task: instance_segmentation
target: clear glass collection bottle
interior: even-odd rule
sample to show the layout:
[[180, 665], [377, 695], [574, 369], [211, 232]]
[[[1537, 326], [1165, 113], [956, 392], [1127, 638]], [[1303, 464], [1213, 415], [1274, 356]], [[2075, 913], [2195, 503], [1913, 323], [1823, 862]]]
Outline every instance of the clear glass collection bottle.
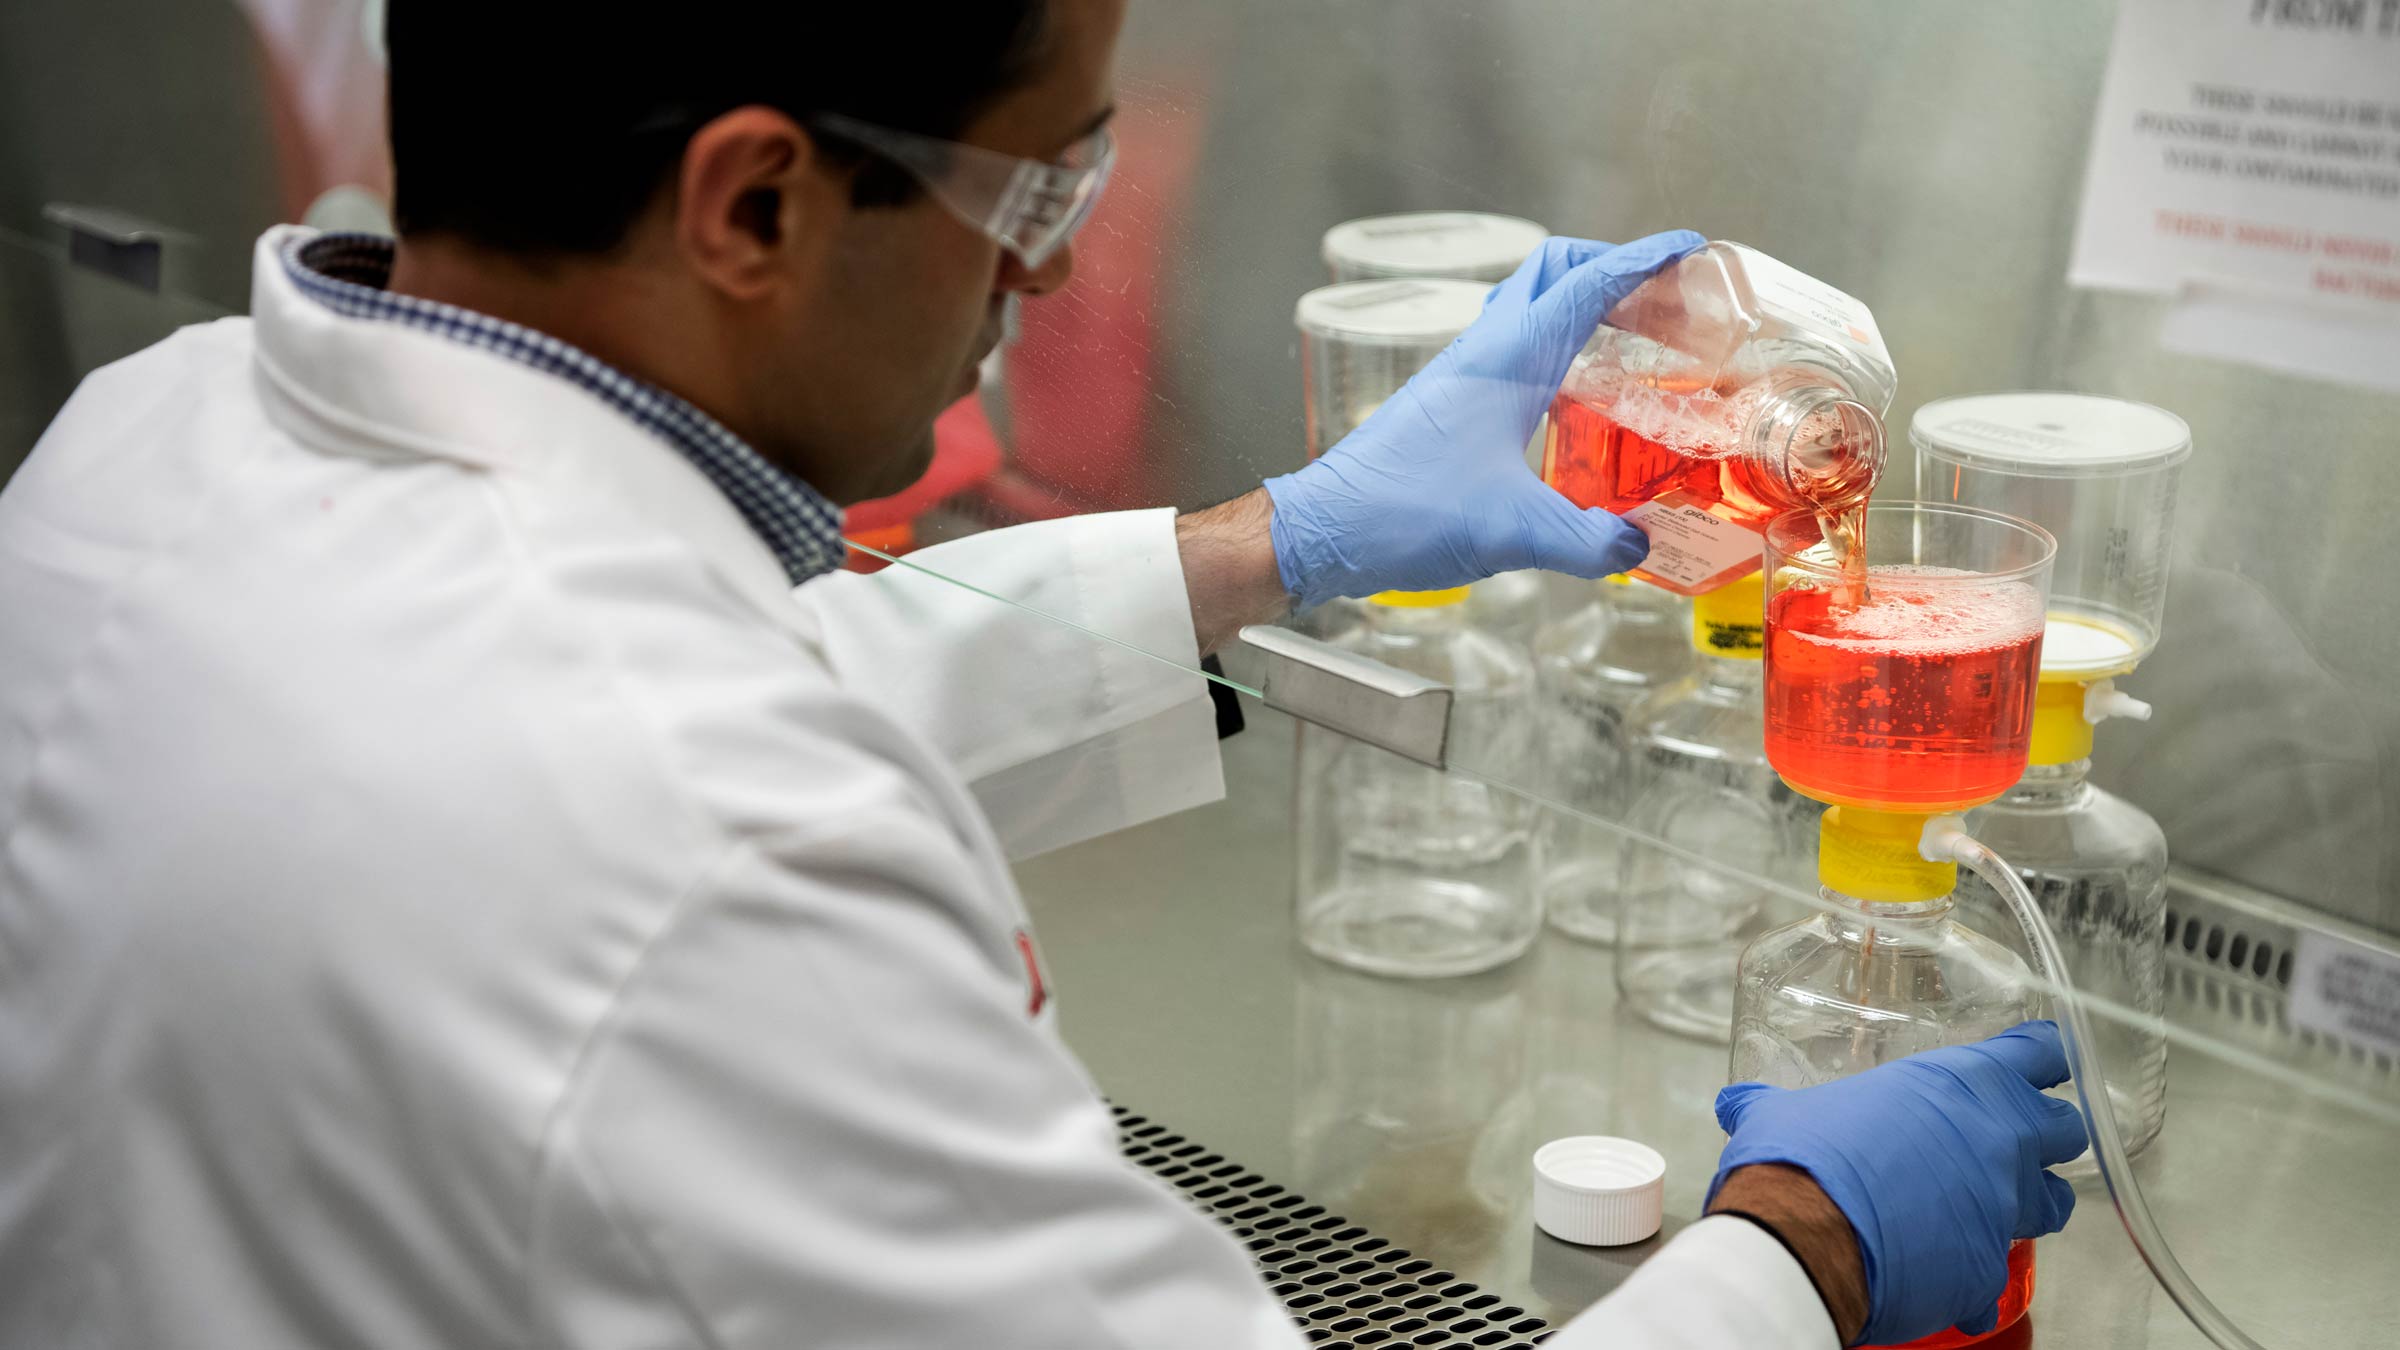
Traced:
[[[1742, 953], [1737, 973], [1729, 1082], [1756, 1080], [1789, 1089], [1817, 1085], [1921, 1051], [1980, 1040], [2047, 1013], [2030, 971], [2011, 949], [1955, 920], [1956, 865], [1926, 862], [1916, 854], [1924, 816], [1834, 806], [1823, 813], [1818, 897], [1831, 910], [1763, 934]], [[2014, 1242], [1995, 1335], [2021, 1318], [2033, 1296], [2033, 1243]], [[1908, 1350], [1948, 1350], [1983, 1340], [1949, 1329], [1908, 1343]]]
[[[1297, 779], [1297, 925], [1303, 945], [1326, 959], [1383, 975], [1450, 976], [1495, 967], [1525, 952], [1538, 933], [1541, 912], [1534, 890], [1533, 806], [1526, 798], [1463, 775], [1437, 771], [1313, 725], [1302, 725]], [[1530, 782], [1535, 728], [1532, 661], [1516, 646], [1468, 624], [1465, 588], [1439, 592], [1381, 594], [1363, 605], [1362, 623], [1334, 641], [1374, 660], [1440, 681], [1454, 690], [1451, 737], [1455, 753], [1498, 782]]]
[[[1542, 726], [1543, 782], [1551, 798], [1602, 820], [1621, 823], [1640, 791], [1634, 772], [1637, 760], [1627, 738], [1627, 724], [1634, 711], [1658, 691], [1692, 671], [1695, 661], [1684, 601], [1668, 592], [1623, 577], [1594, 583], [1591, 602], [1541, 630], [1534, 644]], [[1566, 812], [1542, 812], [1539, 891], [1549, 923], [1571, 936], [1603, 944], [1616, 940], [1620, 833]]]
[[1530, 652], [1546, 617], [1546, 590], [1540, 572], [1529, 571], [1501, 573], [1471, 585], [1468, 606], [1470, 622], [1485, 632], [1510, 641]]
[[1795, 902], [1776, 900], [1761, 878], [1802, 886], [1813, 870], [1813, 830], [1818, 807], [1787, 788], [1764, 756], [1761, 695], [1763, 585], [1756, 573], [1693, 602], [1692, 642], [1699, 655], [1696, 670], [1658, 692], [1634, 714], [1627, 737], [1638, 759], [1631, 776], [1639, 786], [1626, 821], [1641, 837], [1620, 845], [1616, 974], [1620, 1000], [1633, 1012], [1663, 1029], [1724, 1043], [1732, 1035], [1735, 965], [1746, 939], [1800, 912]]
[[[2163, 1124], [2168, 1051], [2164, 1030], [2163, 950], [2168, 854], [2164, 833], [2148, 813], [2088, 782], [2091, 726], [2084, 716], [2087, 687], [2064, 681], [2043, 683], [2037, 698], [2032, 766], [2006, 795], [1968, 815], [1969, 831], [2019, 873], [2054, 928], [2074, 987], [2123, 1008], [2094, 1018], [2093, 1036], [2128, 1152], [2137, 1156], [2155, 1139]], [[1957, 896], [1964, 918], [2021, 950], [2022, 940], [2002, 898], [1972, 873], [1961, 875]], [[2060, 1170], [2071, 1177], [2097, 1174], [2089, 1154]]]
[[1381, 978], [1318, 961], [1307, 961], [1295, 972], [1290, 1180], [1311, 1198], [1412, 1247], [1431, 1240], [1453, 1265], [1497, 1252], [1518, 1232], [1512, 1199], [1535, 1141], [1531, 1063], [1535, 1040], [1528, 983], [1509, 970], [1478, 978], [1404, 981]]
[[[1817, 894], [1832, 912], [1817, 912], [1759, 937], [1740, 958], [1730, 1070], [1733, 1082], [1754, 1079], [1792, 1088], [1825, 1082], [1919, 1051], [1980, 1040], [2040, 1014], [2041, 1001], [2023, 962], [2004, 945], [1956, 921], [1955, 864], [1923, 862], [1914, 852], [1923, 817], [1834, 806], [1825, 810], [1821, 848], [1825, 880]], [[1923, 887], [1896, 885], [1889, 874], [1924, 875]], [[1926, 899], [1883, 899], [1932, 891]]]
[[[2073, 984], [2115, 1006], [2095, 1014], [2093, 1037], [2129, 1153], [2140, 1154], [2162, 1130], [2169, 1051], [2163, 1026], [2167, 841], [2154, 819], [2088, 781], [2095, 723], [2109, 716], [2147, 717], [2149, 708], [2115, 689], [2159, 642], [2173, 554], [2175, 506], [2193, 438], [2183, 419], [2151, 405], [2079, 393], [2020, 391], [1951, 398], [1924, 404], [1911, 420], [1919, 483], [1936, 499], [2023, 516], [2050, 529], [2059, 543], [2032, 722], [2029, 768], [2013, 789], [1968, 816], [1969, 830], [2019, 873], [2055, 931]], [[1998, 894], [1971, 874], [1960, 879], [1960, 912], [2023, 954], [2022, 939]], [[2097, 1174], [2089, 1155], [2059, 1170], [2077, 1178]]]

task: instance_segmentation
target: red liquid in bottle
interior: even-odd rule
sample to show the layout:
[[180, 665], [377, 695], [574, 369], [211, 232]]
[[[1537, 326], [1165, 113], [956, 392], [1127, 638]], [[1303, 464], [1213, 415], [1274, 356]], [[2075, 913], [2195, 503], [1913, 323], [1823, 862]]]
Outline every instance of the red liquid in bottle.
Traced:
[[1993, 1329], [1980, 1335], [1968, 1336], [1952, 1328], [1893, 1346], [1865, 1348], [1869, 1350], [1950, 1350], [1979, 1343], [1998, 1335], [2018, 1322], [2030, 1307], [2034, 1292], [2034, 1253], [2032, 1240], [2017, 1240], [2011, 1244], [2007, 1257], [2008, 1281], [1998, 1301], [1998, 1319]]
[[[1652, 559], [1631, 575], [1688, 596], [1706, 593], [1749, 574], [1760, 565], [1765, 526], [1777, 516], [1800, 509], [1852, 523], [1843, 542], [1850, 541], [1880, 465], [1880, 455], [1844, 415], [1822, 410], [1801, 414], [1784, 434], [1790, 445], [1804, 448], [1810, 476], [1795, 483], [1776, 465], [1742, 449], [1750, 423], [1779, 392], [1761, 383], [1727, 392], [1703, 385], [1621, 377], [1613, 387], [1606, 379], [1574, 381], [1553, 400], [1544, 458], [1544, 479], [1576, 504], [1623, 514], [1653, 503], [1671, 510], [1675, 520], [1648, 515], [1635, 521], [1652, 540]], [[1611, 392], [1634, 401], [1632, 415], [1610, 400]]]
[[[1769, 520], [1786, 511], [1809, 505], [1753, 459], [1715, 446], [1695, 452], [1680, 451], [1625, 429], [1604, 410], [1562, 393], [1553, 401], [1545, 459], [1545, 479], [1579, 505], [1623, 512], [1678, 490], [1714, 515], [1762, 534]], [[1715, 397], [1691, 390], [1693, 396]]]
[[1795, 588], [1773, 595], [1768, 608], [1765, 683], [1765, 750], [1771, 764], [1795, 790], [1831, 804], [1932, 813], [1959, 810], [1996, 799], [2019, 779], [2027, 763], [2043, 615], [2039, 591], [2022, 581], [1968, 581], [1946, 569], [1878, 567], [1868, 574], [1868, 600], [1855, 608], [1840, 604], [1831, 590]]
[[[1699, 453], [1680, 451], [1626, 429], [1605, 410], [1562, 392], [1552, 403], [1544, 457], [1544, 480], [1581, 507], [1600, 507], [1620, 514], [1654, 501], [1691, 506], [1759, 536], [1776, 515], [1808, 505], [1755, 459], [1711, 447]], [[1672, 577], [1638, 567], [1630, 575], [1685, 595], [1703, 594], [1749, 574], [1759, 566], [1761, 549], [1748, 549], [1715, 566], [1677, 569]], [[1714, 393], [1693, 389], [1686, 395], [1714, 400]]]

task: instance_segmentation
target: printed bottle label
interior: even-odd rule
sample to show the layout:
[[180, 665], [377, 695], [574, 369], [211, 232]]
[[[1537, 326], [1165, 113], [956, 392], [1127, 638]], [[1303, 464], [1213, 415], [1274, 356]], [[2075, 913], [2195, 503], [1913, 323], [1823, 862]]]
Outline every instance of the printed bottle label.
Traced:
[[1650, 552], [1641, 570], [1686, 589], [1698, 589], [1744, 561], [1754, 565], [1762, 561], [1763, 534], [1717, 516], [1673, 493], [1623, 513], [1622, 518], [1650, 539]]
[[1892, 363], [1871, 311], [1859, 300], [1769, 256], [1749, 249], [1742, 254], [1743, 267], [1760, 302], [1809, 328], [1834, 336], [1887, 367]]

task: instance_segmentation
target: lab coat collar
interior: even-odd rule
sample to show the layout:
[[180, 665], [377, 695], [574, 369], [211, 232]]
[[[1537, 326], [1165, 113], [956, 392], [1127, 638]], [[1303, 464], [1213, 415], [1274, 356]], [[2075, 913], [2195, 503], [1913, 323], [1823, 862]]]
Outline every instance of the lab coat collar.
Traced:
[[812, 636], [779, 563], [714, 484], [660, 439], [571, 382], [435, 333], [381, 320], [340, 316], [298, 290], [280, 260], [285, 244], [314, 232], [281, 225], [263, 235], [255, 248], [252, 302], [258, 384], [270, 417], [289, 434], [318, 449], [373, 458], [438, 459], [524, 477], [585, 484], [693, 544], [722, 579], [779, 627]]

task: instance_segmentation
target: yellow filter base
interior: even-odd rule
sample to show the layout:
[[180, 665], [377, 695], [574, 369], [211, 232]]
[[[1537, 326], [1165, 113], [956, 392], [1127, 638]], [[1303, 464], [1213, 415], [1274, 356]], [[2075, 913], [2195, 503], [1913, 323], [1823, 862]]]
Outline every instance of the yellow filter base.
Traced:
[[1704, 654], [1750, 660], [1764, 658], [1764, 605], [1765, 577], [1756, 571], [1750, 575], [1694, 598], [1692, 638], [1695, 648]]
[[2086, 683], [2044, 680], [2038, 684], [2030, 741], [2029, 765], [2054, 766], [2090, 757], [2094, 743], [2094, 728], [2085, 716], [2087, 689]]
[[1820, 822], [1818, 878], [1825, 887], [1857, 899], [1878, 903], [1913, 903], [1938, 899], [1956, 888], [1957, 864], [1928, 862], [1918, 854], [1919, 842], [1929, 815], [1881, 811], [1845, 806], [1828, 807]]
[[1461, 603], [1468, 599], [1470, 591], [1466, 586], [1446, 589], [1420, 592], [1388, 591], [1377, 594], [1370, 598], [1370, 603], [1394, 608], [1435, 608]]

